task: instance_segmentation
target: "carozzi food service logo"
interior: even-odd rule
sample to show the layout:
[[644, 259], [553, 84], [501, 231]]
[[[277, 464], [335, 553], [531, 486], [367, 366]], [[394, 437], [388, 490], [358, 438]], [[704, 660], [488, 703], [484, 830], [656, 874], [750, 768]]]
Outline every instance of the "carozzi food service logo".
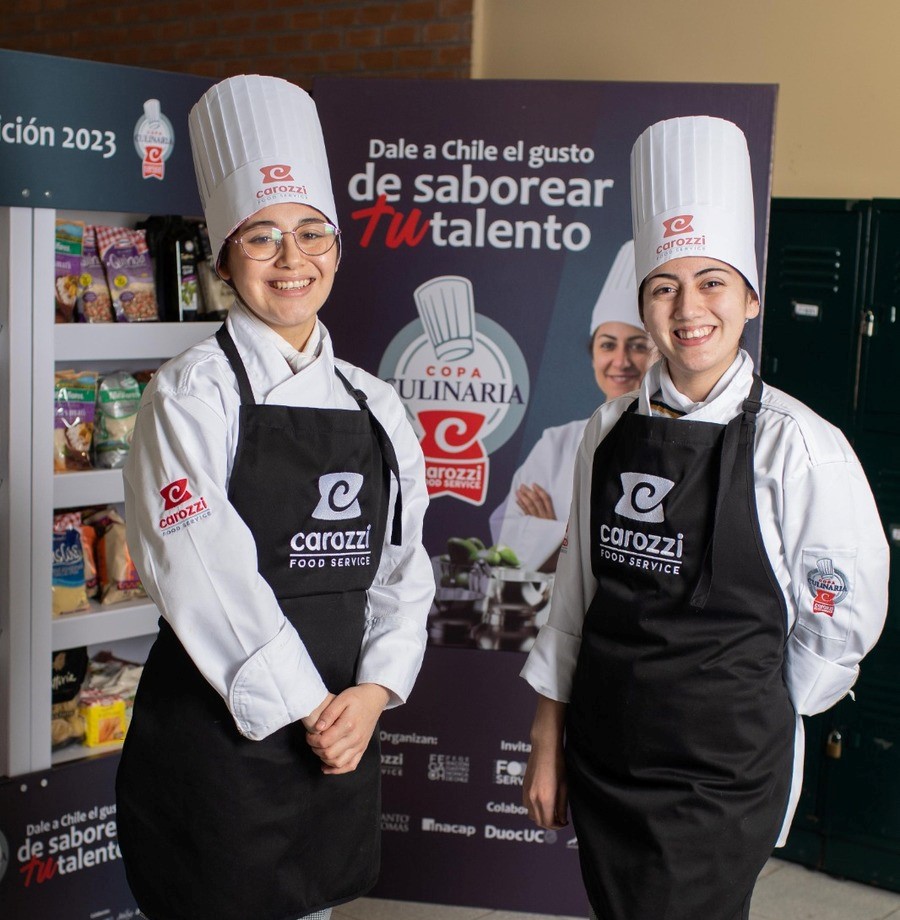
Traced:
[[472, 284], [468, 278], [448, 275], [433, 278], [418, 286], [413, 295], [419, 316], [398, 332], [382, 356], [378, 375], [394, 386], [417, 430], [425, 458], [427, 491], [431, 497], [446, 495], [474, 505], [482, 505], [486, 498], [489, 474], [489, 455], [505, 443], [518, 427], [524, 415], [529, 395], [529, 377], [524, 357], [513, 337], [497, 323], [475, 310]]

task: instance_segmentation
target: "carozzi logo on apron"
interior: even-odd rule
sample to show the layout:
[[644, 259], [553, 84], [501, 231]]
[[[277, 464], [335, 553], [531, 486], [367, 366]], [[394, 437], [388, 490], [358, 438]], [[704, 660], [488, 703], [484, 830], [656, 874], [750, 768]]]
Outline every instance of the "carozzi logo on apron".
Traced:
[[[355, 566], [367, 566], [370, 562], [370, 542], [372, 525], [368, 524], [364, 528], [336, 530], [309, 530], [295, 533], [291, 539], [290, 567], [300, 569], [316, 569]], [[358, 519], [363, 514], [358, 497], [364, 485], [364, 477], [361, 473], [344, 471], [323, 474], [318, 479], [319, 499], [310, 519], [326, 521], [338, 521]]]
[[[671, 536], [649, 532], [641, 529], [631, 529], [602, 523], [599, 529], [599, 545], [601, 557], [615, 563], [672, 575], [679, 575], [683, 556], [683, 533]], [[651, 474], [624, 472], [620, 474], [622, 494], [614, 509], [615, 514], [642, 523], [665, 523], [663, 502], [675, 485], [674, 481]]]

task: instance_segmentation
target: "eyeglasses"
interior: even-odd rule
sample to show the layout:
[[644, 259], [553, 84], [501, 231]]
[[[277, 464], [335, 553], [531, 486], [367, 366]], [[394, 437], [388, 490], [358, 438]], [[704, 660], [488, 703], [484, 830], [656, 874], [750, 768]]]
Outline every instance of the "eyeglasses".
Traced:
[[298, 249], [307, 256], [320, 256], [331, 250], [340, 234], [340, 230], [333, 225], [323, 221], [304, 222], [293, 230], [286, 231], [275, 227], [258, 227], [239, 237], [231, 240], [232, 243], [239, 245], [245, 256], [254, 261], [268, 261], [274, 259], [283, 249], [285, 235], [292, 236]]

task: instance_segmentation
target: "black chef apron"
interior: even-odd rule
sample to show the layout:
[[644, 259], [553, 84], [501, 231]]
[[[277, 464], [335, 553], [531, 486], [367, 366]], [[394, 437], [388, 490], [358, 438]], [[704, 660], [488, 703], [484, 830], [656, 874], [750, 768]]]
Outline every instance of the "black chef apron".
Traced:
[[591, 558], [598, 589], [586, 615], [566, 727], [566, 758], [570, 800], [586, 888], [598, 920], [740, 920], [747, 917], [753, 886], [776, 841], [785, 816], [792, 772], [795, 717], [782, 677], [786, 624], [785, 603], [764, 549], [756, 510], [753, 464], [755, 420], [763, 384], [755, 377], [750, 396], [729, 425], [624, 414], [594, 454], [591, 495]]
[[[326, 776], [298, 721], [257, 742], [241, 736], [224, 702], [201, 675], [168, 624], [161, 619], [159, 636], [150, 652], [139, 687], [117, 777], [118, 835], [129, 883], [140, 908], [152, 920], [293, 920], [310, 912], [360, 896], [376, 882], [380, 852], [380, 752], [376, 734], [354, 772]], [[366, 407], [365, 396], [336, 373], [363, 411], [258, 405], [234, 343], [224, 326], [216, 335], [238, 378], [241, 396], [239, 437], [228, 497], [255, 537], [259, 572], [272, 588], [287, 619], [296, 628], [328, 689], [336, 694], [354, 684], [365, 623], [366, 595], [378, 567], [385, 530], [391, 474], [399, 478], [395, 454], [385, 431]], [[392, 540], [399, 543], [399, 487]], [[200, 527], [215, 527], [214, 516]]]

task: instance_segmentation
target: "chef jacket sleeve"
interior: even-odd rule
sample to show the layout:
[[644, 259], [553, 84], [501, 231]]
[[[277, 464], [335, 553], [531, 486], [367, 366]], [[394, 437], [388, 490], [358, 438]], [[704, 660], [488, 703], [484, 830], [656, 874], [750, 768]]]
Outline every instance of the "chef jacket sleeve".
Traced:
[[[327, 689], [298, 634], [284, 616], [268, 583], [258, 574], [256, 545], [252, 534], [226, 496], [228, 429], [221, 406], [212, 406], [188, 392], [155, 390], [138, 411], [132, 447], [125, 470], [127, 541], [143, 585], [206, 680], [223, 697], [241, 734], [256, 741], [309, 714], [326, 697]], [[174, 501], [183, 496], [185, 489], [192, 497], [167, 511], [164, 494]]]
[[422, 542], [423, 519], [428, 503], [422, 450], [396, 393], [391, 389], [383, 404], [373, 408], [391, 440], [397, 457], [402, 493], [402, 546], [390, 545], [391, 522], [397, 495], [396, 479], [392, 476], [388, 521], [381, 559], [374, 581], [368, 592], [367, 617], [357, 675], [357, 683], [377, 683], [390, 691], [389, 709], [407, 700], [420, 669], [426, 646], [426, 622], [435, 590], [435, 580], [430, 560]]
[[562, 520], [547, 520], [527, 514], [520, 508], [516, 500], [516, 492], [523, 483], [529, 486], [537, 483], [550, 493], [548, 469], [550, 465], [564, 462], [564, 458], [553, 455], [552, 442], [545, 432], [514, 474], [507, 498], [491, 515], [490, 524], [493, 542], [508, 545], [526, 568], [538, 570], [559, 548], [565, 535], [567, 508], [554, 508], [555, 514], [563, 516]]
[[861, 466], [840, 434], [833, 432], [843, 456], [813, 459], [798, 470], [787, 470], [783, 488], [782, 537], [791, 580], [789, 603], [793, 605], [793, 625], [785, 650], [786, 684], [798, 714], [811, 715], [828, 709], [848, 693], [858, 677], [860, 660], [872, 648], [882, 629], [887, 611], [888, 571], [888, 548], [875, 502]]
[[594, 446], [597, 442], [598, 418], [596, 414], [588, 425], [576, 456], [572, 500], [566, 535], [561, 548], [554, 581], [548, 622], [542, 625], [520, 675], [541, 695], [560, 702], [569, 702], [573, 677], [580, 649], [582, 626], [587, 609], [596, 592], [597, 584], [592, 573], [590, 553], [590, 491]]

